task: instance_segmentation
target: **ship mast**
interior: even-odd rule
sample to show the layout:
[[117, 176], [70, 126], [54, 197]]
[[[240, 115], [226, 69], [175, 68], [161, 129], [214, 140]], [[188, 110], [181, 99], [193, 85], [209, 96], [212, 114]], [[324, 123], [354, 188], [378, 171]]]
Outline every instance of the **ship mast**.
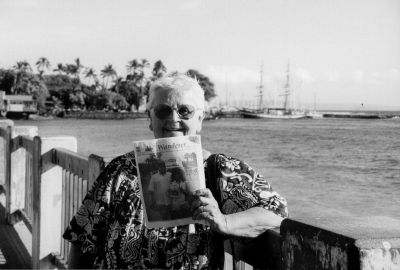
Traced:
[[259, 89], [259, 100], [258, 109], [261, 110], [263, 106], [263, 64], [261, 64], [260, 75], [260, 84], [257, 88]]
[[288, 110], [288, 98], [290, 94], [290, 65], [288, 61], [286, 77], [286, 82], [284, 88], [284, 95], [283, 93], [284, 99], [284, 109], [287, 110]]

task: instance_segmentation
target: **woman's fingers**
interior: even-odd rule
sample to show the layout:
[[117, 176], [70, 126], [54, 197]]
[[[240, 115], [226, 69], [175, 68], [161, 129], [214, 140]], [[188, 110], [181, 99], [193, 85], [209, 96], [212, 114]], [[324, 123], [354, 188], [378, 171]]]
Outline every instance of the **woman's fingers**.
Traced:
[[214, 205], [218, 205], [218, 204], [213, 196], [211, 191], [208, 189], [207, 188], [203, 189], [197, 190], [193, 193], [191, 207], [192, 211], [195, 211], [199, 206], [211, 204]]
[[198, 197], [194, 199], [191, 206], [192, 211], [196, 210], [197, 208], [201, 206], [205, 206], [211, 204], [212, 204], [212, 199], [204, 197]]
[[219, 209], [218, 206], [216, 207], [212, 205], [208, 205], [204, 206], [199, 206], [194, 212], [192, 218], [195, 220], [200, 220], [205, 221], [206, 224], [210, 226], [212, 230], [215, 230], [220, 232], [224, 232], [225, 225], [226, 225], [224, 216]]
[[224, 224], [224, 216], [220, 210], [217, 202], [209, 189], [201, 189], [194, 192], [193, 196], [193, 200], [191, 205], [191, 209], [193, 213], [192, 218], [195, 220], [202, 220], [206, 222], [213, 230], [222, 231]]
[[200, 189], [195, 191], [194, 194], [194, 196], [198, 196], [212, 198], [210, 197], [214, 198], [213, 197], [211, 190], [207, 188], [203, 188], [205, 189]]

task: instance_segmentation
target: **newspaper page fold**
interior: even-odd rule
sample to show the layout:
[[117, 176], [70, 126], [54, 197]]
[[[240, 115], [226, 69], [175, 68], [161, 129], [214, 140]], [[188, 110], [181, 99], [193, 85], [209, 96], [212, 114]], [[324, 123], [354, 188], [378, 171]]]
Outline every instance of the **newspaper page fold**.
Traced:
[[133, 142], [136, 159], [142, 201], [144, 208], [146, 226], [150, 228], [169, 227], [194, 223], [190, 209], [190, 195], [196, 190], [205, 188], [205, 181], [201, 140], [200, 135], [191, 135]]

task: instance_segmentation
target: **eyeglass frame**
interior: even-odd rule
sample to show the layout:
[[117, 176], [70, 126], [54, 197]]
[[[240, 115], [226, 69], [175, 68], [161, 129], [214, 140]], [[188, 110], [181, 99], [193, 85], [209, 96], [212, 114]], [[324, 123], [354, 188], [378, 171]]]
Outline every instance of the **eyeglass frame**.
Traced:
[[[195, 112], [199, 110], [204, 111], [204, 109], [202, 108], [197, 108], [191, 105], [187, 104], [183, 104], [176, 106], [173, 107], [167, 104], [166, 104], [160, 103], [162, 104], [157, 104], [157, 105], [153, 107], [148, 110], [149, 115], [150, 117], [150, 113], [151, 109], [153, 109], [156, 117], [161, 120], [163, 120], [167, 119], [170, 114], [174, 111], [176, 111], [176, 112], [181, 119], [186, 120], [192, 119], [195, 113]], [[159, 117], [158, 113], [157, 112], [157, 107], [159, 106], [163, 106], [168, 107], [170, 111], [169, 112], [165, 117]], [[191, 113], [190, 117], [183, 116], [179, 111], [183, 106], [187, 106], [185, 107], [188, 108], [192, 107], [193, 109], [194, 110], [189, 112]]]

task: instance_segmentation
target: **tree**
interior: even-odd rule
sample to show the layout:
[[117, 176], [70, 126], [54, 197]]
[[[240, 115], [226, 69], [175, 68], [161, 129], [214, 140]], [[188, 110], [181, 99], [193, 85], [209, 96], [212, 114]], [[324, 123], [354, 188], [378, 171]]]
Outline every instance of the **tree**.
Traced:
[[43, 80], [39, 79], [39, 77], [35, 74], [27, 72], [21, 73], [21, 71], [18, 75], [19, 77], [16, 82], [14, 88], [14, 94], [19, 95], [32, 95], [38, 104], [38, 108], [39, 112], [45, 112], [45, 102], [49, 94], [47, 87]]
[[17, 73], [22, 72], [20, 73], [32, 72], [32, 69], [29, 63], [25, 60], [21, 61], [18, 61], [14, 67], [13, 67]]
[[1, 70], [0, 68], [0, 90], [5, 91], [6, 94], [9, 95], [13, 93], [13, 89], [16, 79], [15, 72], [14, 72], [11, 70]]
[[154, 80], [163, 76], [167, 71], [167, 69], [161, 60], [159, 60], [154, 63], [154, 64], [152, 72], [153, 77], [153, 81]]
[[148, 60], [143, 58], [139, 61], [136, 59], [134, 59], [128, 62], [127, 69], [128, 76], [129, 75], [135, 75], [141, 73], [143, 73], [145, 68], [147, 68], [151, 65], [150, 64]]
[[41, 79], [44, 72], [45, 69], [50, 69], [50, 63], [48, 59], [44, 57], [40, 57], [38, 61], [36, 62], [36, 66], [39, 73], [39, 76]]
[[108, 95], [108, 104], [114, 111], [125, 110], [129, 105], [123, 96], [117, 93], [108, 91], [107, 93]]
[[103, 79], [106, 79], [104, 86], [107, 90], [109, 82], [110, 78], [113, 79], [118, 76], [115, 70], [111, 64], [107, 64], [101, 71], [101, 75]]
[[201, 87], [203, 88], [204, 92], [205, 100], [208, 101], [212, 99], [212, 98], [216, 96], [215, 92], [214, 85], [207, 76], [204, 75], [197, 71], [198, 70], [189, 69], [187, 72], [188, 75], [193, 78], [197, 80]]
[[64, 108], [67, 109], [71, 108], [74, 106], [80, 107], [84, 107], [84, 99], [85, 95], [83, 95], [82, 90], [83, 86], [80, 82], [79, 79], [73, 78], [67, 75], [63, 74], [55, 74], [57, 75], [51, 74], [53, 75], [45, 75], [44, 80], [51, 96], [53, 100], [60, 101]]
[[95, 84], [97, 77], [95, 70], [92, 68], [86, 68], [83, 73], [86, 79], [87, 77], [88, 81], [88, 84], [91, 85], [93, 84], [90, 84], [91, 80], [92, 79]]
[[77, 58], [73, 61], [75, 62], [74, 69], [75, 73], [74, 74], [76, 78], [79, 78], [80, 73], [83, 67], [84, 67], [81, 63], [79, 58]]
[[118, 83], [113, 86], [112, 91], [116, 92], [123, 96], [128, 104], [130, 105], [128, 106], [134, 105], [137, 111], [141, 103], [143, 97], [143, 93], [140, 88], [139, 88], [135, 82], [129, 80], [125, 80]]
[[132, 59], [134, 60], [129, 61], [127, 67], [126, 65], [128, 76], [130, 75], [134, 75], [135, 74], [137, 69], [138, 69], [139, 65], [138, 61], [136, 59]]
[[66, 65], [65, 67], [62, 63], [58, 63], [57, 66], [57, 68], [52, 71], [60, 72], [58, 73], [60, 74], [67, 74], [66, 69], [67, 71]]

